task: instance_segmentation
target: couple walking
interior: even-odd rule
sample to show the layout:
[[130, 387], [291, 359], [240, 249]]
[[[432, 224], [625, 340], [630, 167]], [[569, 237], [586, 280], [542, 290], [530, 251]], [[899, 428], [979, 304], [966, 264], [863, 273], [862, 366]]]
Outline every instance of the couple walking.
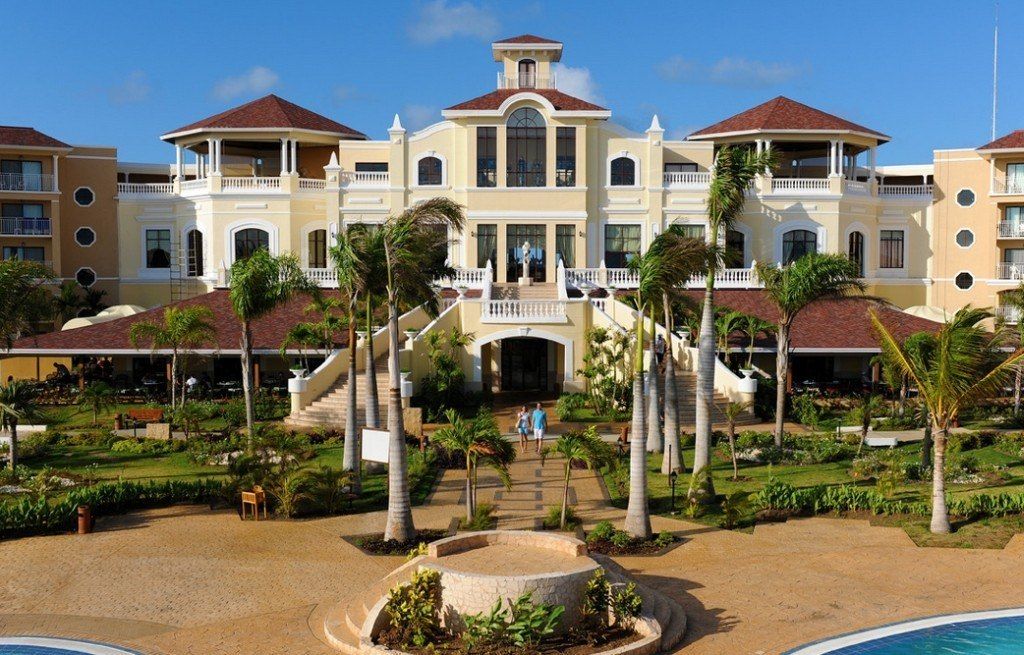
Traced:
[[525, 404], [517, 414], [516, 425], [520, 439], [520, 445], [523, 453], [527, 452], [528, 444], [528, 434], [532, 427], [536, 446], [536, 452], [540, 452], [542, 443], [547, 425], [547, 415], [541, 404], [537, 403], [534, 410], [530, 412]]

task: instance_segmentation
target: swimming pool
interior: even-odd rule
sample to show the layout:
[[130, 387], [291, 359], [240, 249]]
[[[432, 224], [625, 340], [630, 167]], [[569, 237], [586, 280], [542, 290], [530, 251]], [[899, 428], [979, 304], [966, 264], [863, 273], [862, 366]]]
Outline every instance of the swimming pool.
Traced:
[[1024, 655], [1024, 608], [941, 616], [895, 624], [814, 643], [788, 652], [784, 655], [931, 655], [940, 652], [944, 655]]
[[141, 655], [137, 652], [95, 642], [45, 637], [0, 637], [0, 655]]

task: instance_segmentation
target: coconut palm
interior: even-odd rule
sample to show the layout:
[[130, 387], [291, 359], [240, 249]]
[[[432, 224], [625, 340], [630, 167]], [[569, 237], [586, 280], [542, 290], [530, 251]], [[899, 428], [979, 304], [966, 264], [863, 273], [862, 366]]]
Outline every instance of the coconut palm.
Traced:
[[753, 315], [746, 315], [740, 328], [744, 333], [748, 340], [748, 348], [746, 366], [747, 369], [752, 369], [755, 341], [758, 334], [772, 335], [775, 331], [775, 324]]
[[658, 236], [643, 255], [635, 257], [630, 263], [630, 268], [636, 272], [638, 281], [635, 299], [636, 306], [634, 371], [630, 460], [630, 490], [624, 529], [634, 537], [646, 539], [652, 536], [647, 495], [647, 481], [644, 392], [644, 349], [645, 311], [663, 298], [663, 293], [682, 284], [707, 264], [708, 251], [703, 241], [686, 237], [676, 230], [667, 230]]
[[[366, 308], [366, 329], [368, 335], [372, 336], [374, 311], [386, 292], [386, 265], [383, 241], [383, 233], [379, 230], [367, 230], [363, 239], [360, 243], [364, 264], [363, 297]], [[367, 339], [365, 351], [366, 358], [365, 375], [367, 395], [365, 402], [366, 425], [375, 428], [380, 426], [380, 404], [378, 392], [373, 339]]]
[[11, 470], [15, 472], [18, 462], [18, 438], [17, 429], [19, 422], [32, 420], [40, 415], [39, 406], [37, 402], [38, 392], [32, 384], [22, 380], [12, 380], [5, 385], [0, 385], [0, 429], [6, 428], [10, 435], [10, 447], [8, 457], [8, 465]]
[[434, 198], [417, 204], [400, 214], [391, 217], [381, 226], [386, 266], [386, 293], [389, 318], [389, 375], [390, 379], [388, 403], [389, 457], [389, 487], [387, 521], [384, 538], [408, 542], [415, 534], [409, 494], [405, 433], [401, 401], [401, 384], [399, 354], [399, 313], [401, 304], [413, 306], [422, 304], [428, 313], [436, 315], [438, 311], [438, 299], [433, 283], [438, 278], [450, 277], [455, 273], [445, 262], [448, 245], [448, 228], [461, 233], [465, 219], [462, 206], [446, 198]]
[[[1000, 293], [1001, 306], [1015, 309], [1017, 314], [1015, 329], [1011, 331], [1007, 330], [1007, 336], [1011, 335], [1016, 347], [1024, 346], [1024, 281], [1017, 288]], [[1015, 418], [1020, 416], [1022, 393], [1022, 381], [1024, 381], [1024, 368], [1018, 367], [1014, 374], [1013, 393], [1013, 414]]]
[[449, 425], [439, 428], [432, 436], [432, 442], [451, 453], [462, 453], [465, 464], [466, 523], [472, 521], [476, 509], [477, 483], [478, 470], [481, 465], [487, 466], [496, 471], [507, 490], [511, 488], [511, 478], [509, 474], [509, 468], [516, 456], [514, 445], [502, 435], [495, 419], [488, 411], [482, 411], [472, 419], [464, 419], [455, 411], [450, 409], [444, 414]]
[[[774, 165], [775, 157], [770, 148], [760, 153], [753, 152], [749, 147], [723, 146], [717, 153], [712, 171], [707, 204], [709, 227], [709, 243], [715, 246], [741, 213], [746, 201], [746, 192], [757, 175]], [[711, 465], [712, 406], [714, 399], [715, 344], [715, 318], [714, 297], [715, 275], [724, 263], [719, 256], [708, 264], [700, 326], [695, 416], [696, 428], [694, 462], [694, 474]], [[694, 479], [704, 481], [704, 495], [710, 499], [714, 494], [712, 479], [710, 475], [691, 478], [691, 488]]]
[[316, 286], [304, 276], [298, 261], [293, 255], [287, 254], [275, 256], [262, 247], [246, 258], [237, 259], [230, 268], [229, 296], [233, 310], [241, 325], [240, 345], [243, 393], [245, 405], [248, 450], [253, 448], [252, 432], [255, 422], [253, 399], [252, 340], [252, 323], [269, 314], [299, 293], [314, 293]]
[[789, 365], [789, 335], [794, 321], [801, 311], [813, 302], [824, 299], [843, 297], [855, 292], [862, 292], [865, 286], [860, 280], [859, 266], [846, 257], [838, 255], [810, 253], [782, 267], [757, 265], [757, 275], [763, 286], [766, 297], [778, 310], [776, 372], [777, 383], [775, 441], [777, 447], [782, 446], [786, 391], [786, 382]]
[[857, 452], [857, 456], [859, 457], [866, 442], [867, 435], [870, 430], [873, 418], [883, 413], [886, 409], [884, 400], [881, 396], [874, 394], [868, 394], [864, 396], [858, 409], [860, 415], [861, 427], [861, 434]]
[[333, 348], [335, 343], [335, 334], [346, 328], [346, 323], [343, 318], [338, 315], [338, 311], [344, 304], [338, 297], [326, 295], [318, 290], [313, 295], [310, 303], [305, 309], [305, 313], [312, 313], [319, 316], [319, 320], [309, 323], [303, 323], [298, 325], [307, 325], [316, 334], [316, 340], [312, 345], [318, 350], [322, 350], [326, 357]]
[[323, 343], [323, 335], [316, 324], [302, 322], [295, 324], [289, 329], [281, 343], [279, 352], [283, 358], [287, 356], [287, 351], [294, 346], [298, 348], [300, 360], [303, 368], [308, 369], [307, 349], [318, 349]]
[[177, 407], [177, 389], [179, 356], [184, 357], [203, 345], [213, 341], [216, 334], [213, 312], [207, 307], [202, 305], [170, 306], [165, 308], [160, 322], [146, 321], [139, 321], [132, 324], [129, 330], [129, 340], [138, 349], [140, 342], [148, 342], [154, 354], [158, 350], [171, 350], [171, 407]]
[[733, 469], [733, 481], [738, 481], [738, 463], [736, 449], [736, 423], [740, 416], [750, 408], [752, 403], [748, 402], [730, 402], [719, 408], [726, 419], [727, 425], [727, 434], [729, 443], [731, 460]]
[[664, 315], [666, 335], [666, 345], [664, 379], [665, 396], [664, 401], [664, 452], [661, 470], [662, 474], [667, 475], [682, 468], [682, 459], [680, 451], [679, 428], [679, 398], [678, 379], [675, 372], [673, 339], [675, 326], [669, 290], [664, 290], [662, 296], [662, 304]]
[[560, 455], [564, 461], [563, 485], [559, 528], [565, 530], [568, 505], [568, 495], [573, 464], [577, 462], [584, 463], [590, 470], [608, 465], [614, 465], [616, 460], [613, 448], [601, 439], [594, 426], [590, 426], [584, 431], [570, 431], [560, 436], [553, 446], [546, 446], [542, 452], [542, 461], [552, 454]]
[[79, 311], [84, 308], [84, 299], [79, 291], [82, 288], [76, 282], [70, 281], [66, 281], [61, 285], [59, 289], [55, 294], [52, 301], [55, 320], [59, 322], [59, 326], [78, 316]]
[[988, 311], [968, 306], [960, 310], [930, 338], [928, 347], [912, 353], [899, 342], [872, 311], [871, 319], [887, 358], [898, 365], [913, 381], [935, 427], [932, 484], [931, 533], [949, 533], [950, 529], [945, 493], [945, 453], [949, 429], [957, 420], [961, 411], [997, 394], [1024, 359], [1024, 349], [1019, 349], [1005, 358], [1000, 351], [1005, 336], [987, 331], [981, 324], [993, 316]]
[[97, 426], [99, 421], [99, 414], [113, 407], [115, 398], [114, 389], [104, 382], [97, 381], [91, 383], [83, 388], [79, 393], [77, 404], [82, 408], [91, 411], [93, 416], [93, 427]]
[[0, 339], [5, 350], [9, 351], [15, 340], [32, 329], [40, 319], [47, 315], [48, 296], [43, 296], [42, 286], [54, 279], [52, 271], [47, 267], [37, 262], [25, 261], [14, 259], [0, 260], [0, 300]]
[[358, 244], [364, 232], [362, 226], [354, 226], [337, 234], [335, 245], [330, 248], [330, 257], [335, 269], [339, 291], [344, 300], [346, 309], [348, 333], [347, 343], [348, 355], [348, 372], [346, 394], [346, 419], [344, 429], [343, 470], [352, 472], [354, 488], [358, 491], [361, 487], [359, 439], [357, 421], [357, 315], [358, 301], [362, 286], [364, 266], [361, 258]]
[[717, 317], [715, 324], [715, 331], [717, 336], [718, 346], [718, 352], [722, 355], [723, 361], [727, 366], [731, 366], [731, 359], [729, 349], [729, 342], [731, 335], [735, 332], [742, 330], [746, 322], [747, 316], [745, 313], [736, 310], [726, 312]]

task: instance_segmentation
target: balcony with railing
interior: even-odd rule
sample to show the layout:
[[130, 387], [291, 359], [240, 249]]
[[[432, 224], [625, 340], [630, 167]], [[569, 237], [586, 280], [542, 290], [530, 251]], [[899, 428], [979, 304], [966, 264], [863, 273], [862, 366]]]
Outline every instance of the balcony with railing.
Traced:
[[711, 173], [706, 171], [704, 172], [664, 172], [663, 185], [670, 190], [705, 190], [709, 188], [711, 177]]
[[510, 89], [556, 89], [556, 76], [553, 72], [550, 77], [543, 77], [539, 76], [534, 73], [521, 73], [517, 75], [508, 76], [501, 72], [497, 72], [497, 89], [501, 90]]
[[827, 194], [832, 193], [831, 183], [829, 178], [786, 178], [772, 177], [767, 179], [767, 192], [773, 194]]
[[1018, 221], [1000, 221], [998, 224], [998, 238], [1005, 239], [1024, 239], [1024, 222]]
[[1006, 305], [1004, 306], [999, 306], [995, 308], [995, 315], [1008, 324], [1016, 324], [1020, 322], [1022, 313], [1020, 308], [1015, 306]]
[[1024, 180], [1018, 179], [1005, 180], [1003, 179], [993, 178], [991, 184], [991, 195], [1024, 195]]
[[31, 174], [9, 173], [0, 173], [0, 191], [27, 192], [52, 192], [56, 190], [54, 176], [51, 174]]
[[0, 218], [0, 235], [7, 236], [51, 236], [51, 218], [5, 217]]
[[255, 192], [280, 191], [282, 188], [280, 176], [266, 177], [225, 177], [221, 178], [221, 190], [225, 193], [248, 193]]
[[162, 196], [169, 196], [173, 194], [173, 183], [118, 183], [118, 192], [119, 196], [145, 196], [149, 197]]
[[498, 300], [484, 299], [481, 317], [481, 323], [564, 323], [568, 320], [566, 312], [566, 302], [559, 300]]
[[389, 186], [390, 181], [389, 172], [385, 171], [345, 171], [341, 173], [341, 183], [343, 187], [356, 188], [385, 188]]
[[1002, 262], [996, 265], [996, 278], [1000, 280], [1015, 281], [1019, 281], [1024, 280], [1024, 263], [1010, 262]]
[[924, 197], [931, 198], [933, 194], [933, 184], [883, 184], [878, 186], [878, 195], [881, 197]]
[[[600, 268], [575, 268], [565, 269], [566, 286], [584, 291], [599, 288], [636, 289], [639, 283], [638, 273], [626, 268]], [[755, 268], [727, 268], [716, 271], [715, 282], [716, 288], [760, 288], [762, 284], [756, 279]], [[685, 284], [689, 288], [702, 288], [706, 281], [704, 275], [695, 275]]]

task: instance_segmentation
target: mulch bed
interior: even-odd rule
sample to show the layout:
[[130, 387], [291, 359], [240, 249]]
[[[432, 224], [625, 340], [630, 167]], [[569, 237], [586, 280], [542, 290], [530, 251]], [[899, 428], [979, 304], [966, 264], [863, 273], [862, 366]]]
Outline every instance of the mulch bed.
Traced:
[[404, 556], [424, 543], [430, 543], [449, 536], [448, 530], [421, 530], [414, 539], [406, 541], [385, 540], [382, 533], [362, 536], [346, 539], [368, 554], [388, 556]]
[[[470, 651], [461, 638], [452, 638], [442, 641], [437, 641], [424, 648], [411, 648], [404, 651], [416, 655], [443, 655], [452, 654], [465, 655], [468, 651], [474, 655], [593, 655], [611, 650], [639, 640], [642, 637], [633, 631], [619, 628], [611, 628], [601, 633], [589, 632], [582, 636], [569, 634], [547, 640], [543, 644], [533, 647], [522, 647], [506, 644], [491, 644], [477, 643]], [[584, 636], [590, 641], [582, 641]]]
[[675, 536], [673, 541], [667, 545], [661, 542], [657, 542], [653, 539], [648, 540], [634, 539], [624, 546], [619, 546], [608, 540], [587, 541], [588, 550], [593, 553], [615, 556], [634, 555], [634, 556], [661, 555], [676, 547], [682, 540]]

